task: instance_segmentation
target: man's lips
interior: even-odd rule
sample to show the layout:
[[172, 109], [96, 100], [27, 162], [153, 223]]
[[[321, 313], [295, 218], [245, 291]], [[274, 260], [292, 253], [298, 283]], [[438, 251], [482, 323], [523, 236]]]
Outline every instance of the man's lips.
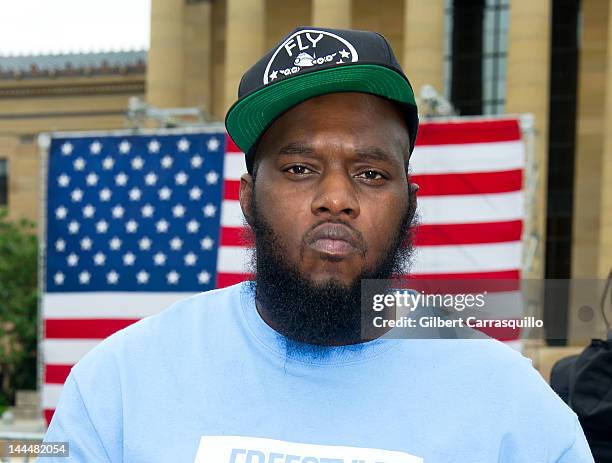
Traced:
[[362, 252], [362, 248], [361, 243], [356, 233], [347, 226], [339, 223], [326, 222], [317, 226], [308, 234], [307, 243], [310, 248], [321, 253], [337, 257], [341, 257], [353, 253]]

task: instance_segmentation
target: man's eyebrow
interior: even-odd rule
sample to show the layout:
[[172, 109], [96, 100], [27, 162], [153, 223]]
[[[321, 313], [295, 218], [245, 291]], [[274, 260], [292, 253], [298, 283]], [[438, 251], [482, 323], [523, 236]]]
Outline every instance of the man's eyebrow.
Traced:
[[279, 149], [278, 154], [285, 155], [313, 155], [315, 150], [311, 147], [305, 144], [297, 142], [293, 142], [284, 146]]
[[392, 163], [397, 162], [397, 160], [395, 156], [380, 148], [375, 146], [369, 147], [357, 147], [354, 152], [359, 155], [363, 160], [380, 161]]

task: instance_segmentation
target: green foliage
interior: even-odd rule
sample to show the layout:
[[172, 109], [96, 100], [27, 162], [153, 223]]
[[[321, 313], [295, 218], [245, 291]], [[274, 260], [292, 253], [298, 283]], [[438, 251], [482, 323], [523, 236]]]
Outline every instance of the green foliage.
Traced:
[[36, 389], [37, 311], [38, 298], [37, 277], [38, 268], [37, 259], [37, 239], [34, 223], [24, 219], [18, 222], [9, 221], [6, 209], [0, 209], [0, 384], [0, 402], [13, 402], [16, 389]]

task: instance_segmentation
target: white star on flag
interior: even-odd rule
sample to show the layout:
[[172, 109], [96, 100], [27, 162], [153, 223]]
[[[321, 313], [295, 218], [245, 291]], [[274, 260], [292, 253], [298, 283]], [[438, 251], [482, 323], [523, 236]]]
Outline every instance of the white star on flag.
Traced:
[[91, 218], [94, 216], [95, 212], [95, 207], [90, 204], [87, 204], [83, 209], [82, 211], [85, 218]]
[[107, 282], [110, 284], [115, 284], [117, 283], [119, 279], [119, 275], [115, 270], [111, 270], [106, 276]]
[[66, 244], [64, 240], [62, 239], [58, 239], [55, 244], [55, 247], [58, 252], [63, 252], [65, 249]]
[[69, 155], [72, 153], [73, 149], [73, 145], [69, 142], [66, 142], [62, 145], [61, 150], [62, 154], [65, 155]]
[[158, 233], [166, 233], [169, 227], [169, 223], [164, 219], [162, 219], [156, 223], [156, 229]]
[[181, 204], [176, 204], [172, 209], [173, 216], [179, 218], [183, 217], [185, 212], [185, 207]]
[[103, 252], [98, 252], [93, 256], [94, 264], [97, 266], [101, 266], [105, 264], [106, 258], [105, 254], [101, 253]]
[[188, 180], [188, 176], [185, 172], [181, 171], [175, 175], [175, 181], [177, 185], [184, 185], [186, 184]]
[[71, 198], [73, 202], [80, 202], [83, 196], [83, 192], [81, 189], [77, 188], [71, 192]]
[[131, 164], [132, 168], [135, 170], [141, 170], [144, 164], [144, 163], [143, 159], [139, 156], [132, 159]]
[[141, 208], [141, 212], [143, 217], [149, 218], [153, 216], [155, 210], [153, 206], [151, 204], [147, 204]]
[[102, 163], [104, 171], [105, 170], [111, 170], [114, 166], [115, 162], [113, 158], [109, 157], [105, 157]]
[[132, 219], [128, 221], [125, 226], [127, 233], [134, 233], [136, 232], [138, 228], [138, 223], [134, 220]]
[[64, 283], [65, 275], [61, 272], [57, 272], [54, 276], [54, 281], [56, 285], [61, 285]]
[[121, 154], [128, 154], [131, 148], [131, 144], [127, 140], [123, 140], [119, 145], [119, 150]]
[[190, 233], [197, 233], [200, 227], [200, 226], [199, 222], [194, 219], [192, 219], [187, 223], [186, 228], [189, 234]]
[[165, 264], [166, 258], [165, 254], [161, 253], [163, 252], [157, 252], [153, 257], [155, 266], [162, 266]]
[[119, 238], [115, 236], [109, 242], [109, 247], [113, 250], [118, 250], [121, 248], [122, 242]]
[[207, 284], [210, 282], [211, 274], [205, 271], [201, 271], [203, 272], [198, 273], [197, 278], [198, 276], [198, 282], [201, 284]]
[[210, 139], [207, 144], [207, 147], [209, 151], [217, 151], [220, 145], [220, 143], [218, 139], [213, 137], [213, 138]]
[[108, 222], [107, 222], [104, 220], [100, 220], [100, 221], [96, 223], [96, 229], [97, 233], [106, 233], [108, 229]]
[[66, 218], [68, 210], [63, 206], [59, 206], [55, 211], [55, 215], [57, 219], [62, 220]]
[[142, 250], [149, 250], [151, 246], [152, 242], [149, 238], [145, 236], [146, 237], [141, 238], [138, 243], [139, 243], [139, 248]]
[[73, 161], [73, 166], [76, 171], [81, 171], [85, 168], [86, 164], [85, 160], [81, 157], [79, 157]]
[[133, 253], [129, 252], [128, 252], [122, 258], [124, 265], [128, 266], [132, 266], [134, 264], [136, 257]]
[[128, 180], [128, 176], [123, 172], [121, 172], [115, 176], [115, 182], [117, 186], [124, 186], [126, 185]]
[[149, 172], [145, 177], [145, 183], [150, 186], [152, 186], [156, 184], [157, 180], [157, 175], [153, 172]]
[[180, 238], [176, 237], [175, 237], [171, 240], [170, 241], [170, 246], [172, 250], [180, 250], [182, 247], [183, 242], [182, 241]]
[[160, 144], [157, 140], [153, 139], [148, 144], [148, 151], [151, 153], [158, 153], [160, 149]]
[[86, 271], [82, 271], [79, 275], [79, 280], [80, 284], [88, 284], [91, 276], [89, 272]]
[[200, 242], [201, 248], [204, 250], [211, 250], [214, 244], [214, 240], [208, 236], [207, 236], [200, 240]]
[[196, 169], [200, 167], [203, 163], [203, 158], [198, 154], [197, 154], [191, 158], [190, 163], [192, 168]]
[[219, 178], [219, 176], [215, 171], [211, 171], [206, 174], [205, 178], [208, 185], [213, 185], [217, 183]]
[[111, 189], [105, 188], [100, 191], [99, 196], [101, 201], [109, 201], [112, 195]]
[[94, 142], [90, 144], [90, 152], [94, 155], [96, 155], [100, 153], [102, 148], [102, 146], [100, 142], [98, 141], [94, 141]]
[[189, 151], [190, 143], [186, 138], [181, 138], [177, 143], [177, 147], [178, 151], [183, 152]]
[[202, 191], [199, 187], [195, 186], [189, 190], [189, 195], [191, 200], [198, 200], [200, 199], [202, 195]]
[[141, 196], [142, 193], [140, 189], [136, 187], [133, 187], [129, 192], [129, 199], [132, 201], [136, 201], [140, 200]]
[[162, 168], [167, 169], [168, 169], [172, 166], [173, 162], [173, 158], [171, 156], [167, 155], [161, 159], [161, 164]]
[[70, 182], [70, 177], [66, 174], [64, 173], [59, 176], [58, 177], [57, 181], [58, 181], [59, 186], [63, 187], [67, 187], [68, 186]]
[[146, 271], [142, 270], [138, 272], [136, 276], [138, 284], [145, 284], [147, 283], [149, 279], [149, 275]]
[[217, 208], [212, 203], [208, 203], [202, 208], [204, 216], [209, 218], [215, 216]]
[[75, 253], [72, 253], [67, 256], [67, 262], [68, 266], [74, 267], [75, 266], [78, 264], [79, 258]]
[[93, 173], [89, 173], [86, 177], [86, 183], [90, 186], [96, 186], [99, 178], [98, 175], [92, 172]]
[[69, 233], [71, 234], [77, 234], [80, 228], [80, 224], [76, 221], [72, 220], [74, 221], [71, 221], [68, 227]]
[[85, 237], [80, 241], [81, 249], [86, 250], [90, 250], [92, 246], [92, 241], [89, 237]]
[[119, 219], [123, 217], [125, 210], [121, 205], [115, 205], [111, 210], [113, 217], [114, 218]]
[[194, 266], [197, 260], [197, 257], [192, 251], [184, 256], [184, 261], [186, 266]]
[[167, 187], [162, 187], [158, 192], [160, 200], [168, 200], [170, 197], [172, 193], [172, 191]]
[[180, 276], [175, 270], [173, 270], [167, 274], [167, 280], [168, 284], [177, 284], [179, 280]]

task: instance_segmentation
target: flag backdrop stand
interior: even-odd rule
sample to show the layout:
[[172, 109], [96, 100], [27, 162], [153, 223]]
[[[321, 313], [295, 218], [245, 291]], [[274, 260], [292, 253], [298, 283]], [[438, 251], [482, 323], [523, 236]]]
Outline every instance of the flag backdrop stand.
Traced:
[[[52, 133], [39, 137], [41, 156], [41, 184], [39, 276], [39, 382], [43, 415], [49, 422], [70, 368], [101, 340], [144, 317], [155, 314], [180, 299], [205, 290], [232, 285], [248, 278], [248, 250], [241, 236], [245, 225], [238, 199], [240, 175], [246, 171], [244, 157], [219, 123], [196, 128]], [[421, 222], [415, 238], [416, 259], [410, 275], [420, 279], [485, 278], [520, 279], [521, 273], [531, 266], [526, 234], [532, 213], [530, 195], [534, 194], [533, 125], [528, 117], [465, 117], [423, 121], [411, 163], [411, 176], [421, 187], [418, 200]], [[504, 339], [512, 344], [520, 340]]]

